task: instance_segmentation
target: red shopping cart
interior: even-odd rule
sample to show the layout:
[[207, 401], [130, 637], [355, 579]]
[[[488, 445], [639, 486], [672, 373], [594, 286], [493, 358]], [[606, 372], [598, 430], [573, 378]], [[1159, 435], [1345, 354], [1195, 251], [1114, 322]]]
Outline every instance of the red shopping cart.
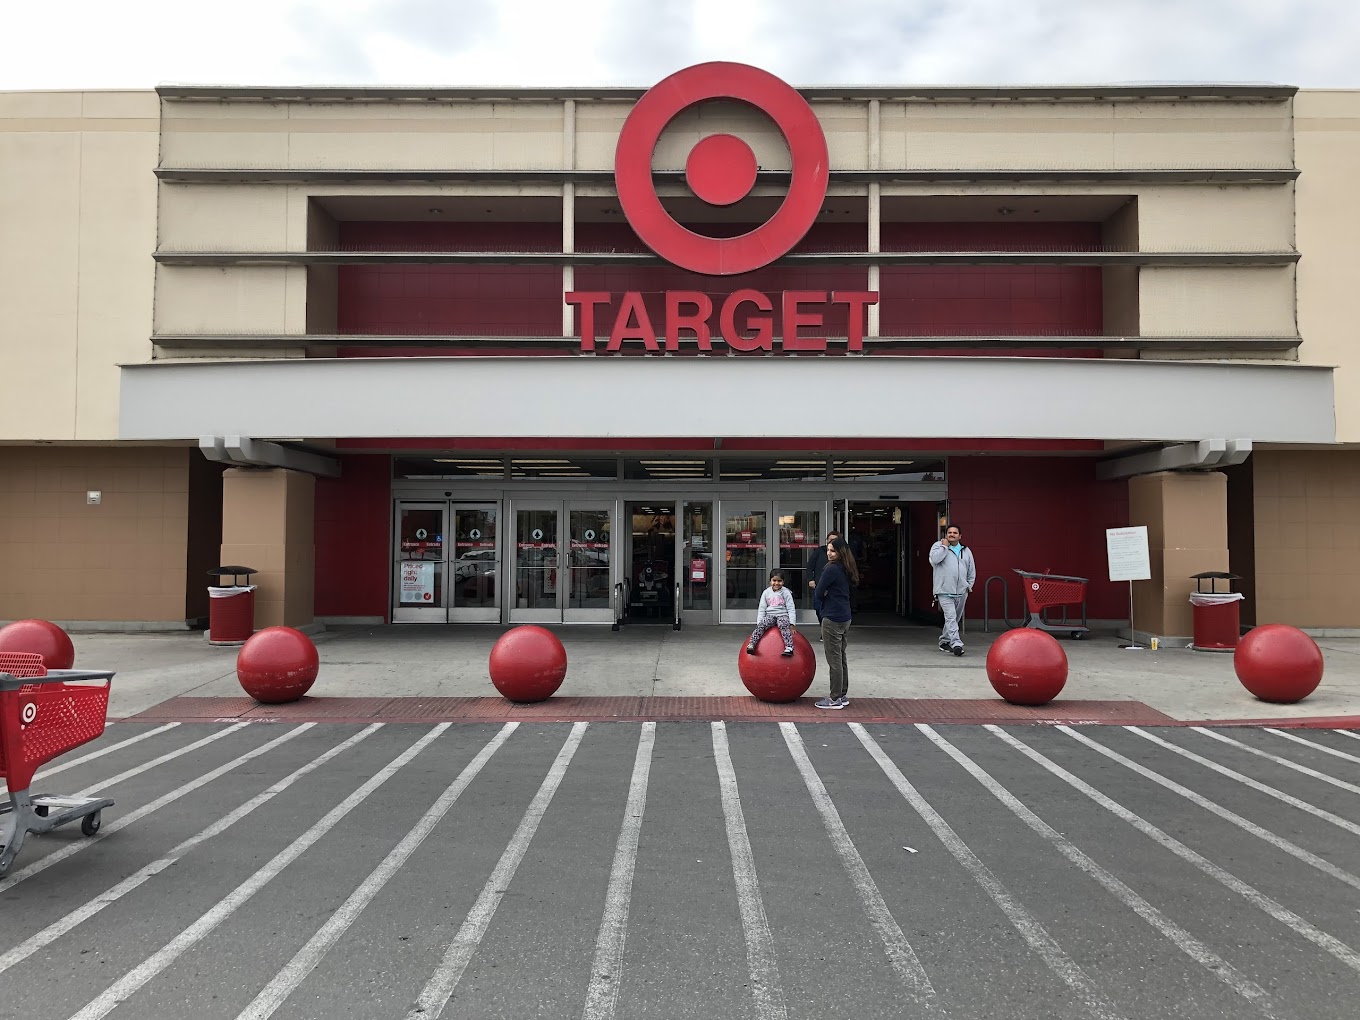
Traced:
[[62, 754], [100, 736], [105, 728], [112, 671], [46, 670], [41, 655], [30, 653], [0, 653], [0, 778], [5, 778], [9, 795], [9, 804], [0, 804], [0, 878], [8, 872], [29, 833], [45, 833], [80, 818], [82, 833], [89, 838], [99, 832], [102, 810], [114, 803], [111, 799], [30, 795], [29, 788], [37, 768]]
[[[1088, 578], [1030, 572], [1014, 569], [1021, 578], [1025, 596], [1026, 614], [1024, 626], [1053, 633], [1069, 633], [1072, 638], [1081, 639], [1089, 630], [1087, 626], [1086, 593]], [[1081, 626], [1069, 623], [1066, 608], [1077, 605], [1081, 608]], [[1062, 608], [1061, 620], [1054, 622], [1045, 616], [1047, 610]]]

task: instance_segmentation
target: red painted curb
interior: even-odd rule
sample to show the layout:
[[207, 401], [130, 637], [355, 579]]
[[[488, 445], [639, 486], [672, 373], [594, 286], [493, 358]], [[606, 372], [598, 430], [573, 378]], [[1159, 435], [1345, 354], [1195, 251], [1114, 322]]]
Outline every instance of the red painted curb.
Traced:
[[740, 721], [849, 722], [896, 724], [929, 723], [955, 725], [993, 723], [1054, 725], [1059, 724], [1174, 725], [1178, 722], [1140, 702], [1067, 700], [1034, 707], [1012, 705], [1000, 699], [855, 699], [845, 711], [816, 710], [812, 697], [782, 704], [765, 703], [750, 697], [555, 697], [533, 704], [517, 704], [498, 697], [468, 698], [376, 698], [306, 697], [288, 704], [266, 705], [247, 697], [177, 697], [122, 721], [145, 722], [235, 720], [299, 722], [500, 722], [514, 720], [542, 722], [607, 721]]

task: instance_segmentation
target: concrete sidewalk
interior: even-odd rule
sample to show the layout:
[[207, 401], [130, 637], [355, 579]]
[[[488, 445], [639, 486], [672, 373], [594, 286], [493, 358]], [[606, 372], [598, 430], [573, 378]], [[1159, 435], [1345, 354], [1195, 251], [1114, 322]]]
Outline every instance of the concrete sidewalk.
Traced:
[[[1137, 702], [1178, 721], [1360, 718], [1360, 639], [1319, 639], [1327, 667], [1319, 690], [1296, 706], [1259, 702], [1236, 681], [1231, 655], [1176, 649], [1127, 651], [1115, 636], [1095, 634], [1082, 641], [1062, 640], [1071, 667], [1068, 684], [1054, 707], [1064, 702]], [[677, 632], [665, 626], [631, 625], [617, 632], [601, 626], [552, 627], [566, 646], [570, 668], [558, 698], [728, 698], [746, 695], [737, 674], [737, 657], [749, 631], [739, 626], [692, 628]], [[487, 675], [488, 652], [505, 628], [497, 626], [399, 626], [338, 627], [315, 636], [322, 665], [312, 698], [499, 698]], [[243, 693], [235, 676], [236, 648], [209, 646], [202, 633], [105, 634], [74, 634], [77, 667], [117, 670], [109, 717], [130, 717], [174, 698], [239, 698]], [[983, 669], [987, 650], [998, 634], [969, 633], [968, 655], [958, 659], [936, 649], [936, 631], [925, 627], [863, 627], [852, 628], [849, 649], [851, 699], [997, 700]], [[826, 668], [820, 665], [809, 696], [825, 694]], [[820, 655], [815, 629], [802, 628]]]

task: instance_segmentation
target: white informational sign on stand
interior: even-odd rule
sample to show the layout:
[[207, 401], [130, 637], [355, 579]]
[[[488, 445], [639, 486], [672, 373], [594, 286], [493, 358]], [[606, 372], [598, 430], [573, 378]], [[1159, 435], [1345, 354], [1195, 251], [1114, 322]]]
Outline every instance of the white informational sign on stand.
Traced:
[[400, 573], [400, 600], [402, 604], [412, 604], [433, 605], [434, 591], [434, 563], [429, 561], [402, 561]]
[[1125, 581], [1129, 582], [1130, 628], [1130, 644], [1124, 647], [1130, 650], [1144, 650], [1137, 642], [1134, 626], [1133, 581], [1151, 579], [1151, 566], [1146, 525], [1122, 528], [1107, 529], [1107, 553], [1110, 581]]
[[1129, 581], [1151, 579], [1151, 573], [1147, 526], [1122, 528], [1107, 529], [1107, 551], [1109, 570], [1109, 580], [1114, 581]]

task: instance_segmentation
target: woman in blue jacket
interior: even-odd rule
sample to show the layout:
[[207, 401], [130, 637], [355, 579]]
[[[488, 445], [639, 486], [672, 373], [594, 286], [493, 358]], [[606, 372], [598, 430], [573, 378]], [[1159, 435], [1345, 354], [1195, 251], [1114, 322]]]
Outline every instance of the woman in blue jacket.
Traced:
[[828, 564], [822, 571], [815, 588], [814, 603], [821, 606], [821, 639], [830, 674], [830, 694], [816, 702], [817, 708], [839, 710], [848, 706], [848, 669], [845, 650], [852, 617], [850, 587], [859, 583], [859, 574], [855, 560], [847, 544], [843, 539], [836, 537], [828, 542], [827, 550]]

